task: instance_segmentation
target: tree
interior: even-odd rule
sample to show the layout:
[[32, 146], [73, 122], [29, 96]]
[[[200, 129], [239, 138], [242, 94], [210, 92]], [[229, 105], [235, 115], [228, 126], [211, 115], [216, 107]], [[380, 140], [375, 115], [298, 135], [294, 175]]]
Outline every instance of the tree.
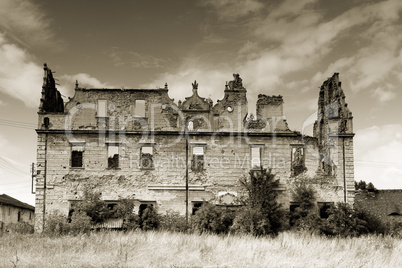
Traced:
[[242, 222], [248, 225], [247, 221], [241, 220], [243, 218], [247, 215], [251, 216], [253, 226], [259, 226], [258, 231], [254, 232], [254, 234], [277, 234], [282, 227], [284, 226], [286, 217], [284, 211], [276, 200], [278, 194], [276, 188], [279, 188], [279, 180], [275, 180], [275, 175], [271, 173], [271, 169], [265, 169], [261, 168], [260, 170], [251, 170], [249, 174], [249, 178], [246, 177], [240, 181], [249, 196], [244, 200], [245, 206], [242, 213], [238, 213], [234, 221], [236, 225], [232, 228], [235, 230], [246, 230], [249, 228], [242, 228], [238, 225]]
[[299, 204], [299, 205], [295, 210], [290, 212], [290, 224], [297, 229], [314, 231], [312, 230], [318, 230], [320, 225], [320, 219], [316, 212], [315, 201], [315, 191], [312, 186], [302, 182], [297, 184], [293, 191], [292, 196], [293, 200]]

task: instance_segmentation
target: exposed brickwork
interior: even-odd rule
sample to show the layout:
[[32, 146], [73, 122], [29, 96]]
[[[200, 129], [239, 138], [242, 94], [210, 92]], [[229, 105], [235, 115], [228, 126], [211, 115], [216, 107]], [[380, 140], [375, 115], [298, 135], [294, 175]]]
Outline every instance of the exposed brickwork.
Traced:
[[[197, 82], [192, 83], [192, 96], [177, 104], [169, 98], [167, 85], [164, 89], [84, 89], [77, 87], [74, 96], [65, 106], [64, 113], [39, 113], [38, 129], [36, 211], [36, 231], [42, 231], [44, 215], [58, 211], [67, 215], [72, 201], [81, 199], [85, 186], [101, 192], [104, 200], [117, 200], [121, 198], [134, 198], [137, 205], [149, 202], [155, 204], [161, 213], [171, 208], [185, 215], [185, 175], [186, 143], [185, 134], [188, 133], [189, 151], [189, 213], [197, 201], [209, 201], [217, 204], [234, 203], [243, 193], [238, 180], [247, 175], [253, 164], [257, 163], [272, 170], [280, 180], [280, 200], [286, 208], [290, 205], [292, 189], [298, 180], [307, 180], [316, 189], [318, 202], [339, 202], [345, 199], [344, 182], [349, 190], [353, 185], [353, 134], [349, 130], [345, 136], [322, 135], [318, 130], [316, 137], [307, 137], [289, 129], [283, 117], [282, 97], [260, 95], [257, 104], [257, 119], [266, 123], [262, 126], [247, 117], [247, 92], [239, 75], [235, 74], [234, 79], [227, 84], [224, 90], [224, 98], [214, 105], [212, 101], [199, 96]], [[325, 172], [325, 161], [321, 161], [320, 154], [327, 154], [325, 147], [326, 143], [331, 143], [331, 154], [337, 157], [336, 165], [338, 172], [329, 174]], [[118, 168], [108, 168], [111, 146], [118, 146]], [[72, 167], [72, 151], [82, 152], [82, 167]], [[137, 100], [145, 100], [144, 116], [140, 117], [135, 114]], [[203, 161], [202, 167], [192, 168], [193, 158]], [[353, 203], [353, 193], [347, 195], [347, 202]], [[45, 116], [50, 119], [47, 129], [43, 124]], [[152, 157], [151, 165], [142, 165], [143, 161], [148, 163]], [[251, 159], [254, 154], [260, 159]], [[81, 156], [75, 152], [74, 157]], [[80, 162], [75, 158], [74, 163]]]

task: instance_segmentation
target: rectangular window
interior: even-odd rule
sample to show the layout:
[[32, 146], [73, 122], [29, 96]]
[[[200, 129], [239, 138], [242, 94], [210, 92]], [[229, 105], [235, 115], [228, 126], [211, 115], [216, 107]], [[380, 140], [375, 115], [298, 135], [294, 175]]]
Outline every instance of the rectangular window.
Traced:
[[262, 147], [251, 147], [251, 168], [254, 169], [259, 169], [261, 166], [261, 161]]
[[146, 146], [143, 146], [142, 145], [140, 154], [141, 154], [140, 164], [142, 169], [152, 169], [154, 168], [153, 157], [153, 147], [149, 145]]
[[197, 172], [202, 172], [204, 169], [204, 147], [202, 146], [195, 146], [192, 148], [193, 150], [192, 164], [191, 167], [192, 171]]
[[108, 168], [111, 169], [117, 169], [119, 166], [119, 148], [118, 146], [113, 144], [109, 144], [108, 147]]
[[303, 147], [297, 146], [299, 147], [293, 147], [292, 149], [291, 158], [292, 156], [291, 163], [291, 167], [292, 175], [295, 176], [296, 176], [302, 173], [306, 170], [305, 163], [305, 154], [304, 147]]
[[140, 117], [145, 117], [145, 100], [136, 100], [135, 103], [135, 116]]
[[332, 202], [317, 202], [319, 209], [319, 214], [320, 218], [325, 219], [329, 217], [329, 209], [335, 204]]
[[107, 100], [98, 100], [97, 115], [99, 117], [107, 117]]
[[81, 151], [73, 150], [71, 153], [71, 167], [79, 168], [83, 167], [83, 152]]
[[195, 215], [199, 208], [203, 205], [203, 201], [193, 201], [192, 215]]

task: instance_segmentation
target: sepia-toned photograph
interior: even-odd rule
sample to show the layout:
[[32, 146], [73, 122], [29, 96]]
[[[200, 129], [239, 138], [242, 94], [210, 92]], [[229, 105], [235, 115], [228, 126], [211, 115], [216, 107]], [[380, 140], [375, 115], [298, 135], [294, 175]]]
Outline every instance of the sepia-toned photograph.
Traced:
[[0, 0], [0, 267], [333, 267], [402, 267], [402, 0], [142, 0], [122, 1], [98, 0], [64, 1]]

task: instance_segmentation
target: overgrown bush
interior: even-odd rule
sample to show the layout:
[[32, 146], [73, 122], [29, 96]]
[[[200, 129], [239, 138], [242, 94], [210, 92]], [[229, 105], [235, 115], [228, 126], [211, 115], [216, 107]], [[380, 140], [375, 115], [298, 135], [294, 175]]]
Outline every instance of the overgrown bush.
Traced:
[[26, 222], [25, 222], [21, 221], [23, 222], [14, 223], [10, 223], [6, 225], [5, 229], [10, 232], [22, 234], [29, 234], [34, 233], [34, 226]]
[[82, 212], [91, 218], [91, 221], [93, 224], [100, 223], [107, 219], [112, 217], [112, 212], [107, 205], [107, 203], [101, 199], [101, 192], [93, 192], [89, 190], [85, 190], [84, 193], [83, 200], [74, 204], [73, 208], [74, 212]]
[[292, 199], [300, 205], [294, 210], [290, 212], [290, 224], [294, 229], [299, 230], [315, 231], [319, 231], [321, 223], [321, 220], [318, 215], [316, 210], [315, 199], [315, 191], [312, 186], [307, 184], [303, 182], [297, 184], [292, 193]]
[[160, 216], [160, 229], [163, 230], [174, 232], [183, 232], [187, 231], [187, 225], [185, 216], [180, 215], [180, 213], [176, 211], [170, 210], [168, 210], [165, 215]]
[[131, 231], [136, 230], [140, 228], [140, 224], [141, 220], [139, 216], [135, 214], [132, 214], [124, 218], [122, 229], [127, 231]]
[[140, 225], [141, 229], [145, 231], [149, 230], [153, 230], [158, 228], [160, 223], [160, 217], [156, 209], [152, 206], [148, 206], [142, 213], [141, 217], [140, 218]]
[[71, 222], [67, 224], [68, 230], [66, 230], [69, 234], [76, 235], [80, 234], [87, 233], [90, 231], [91, 227], [91, 218], [84, 212], [74, 212], [71, 218]]
[[358, 217], [358, 213], [347, 203], [337, 203], [337, 205], [329, 209], [329, 215], [328, 219], [324, 223], [321, 229], [323, 233], [329, 235], [333, 235], [345, 237], [350, 236], [358, 236], [364, 234], [369, 233], [368, 225], [366, 221]]
[[57, 236], [61, 235], [68, 234], [69, 231], [69, 227], [67, 217], [56, 213], [47, 216], [45, 222], [44, 231], [43, 229], [44, 234], [46, 234], [52, 236]]
[[233, 225], [231, 226], [230, 231], [237, 234], [251, 234], [256, 236], [267, 235], [272, 233], [272, 229], [269, 221], [267, 217], [260, 211], [252, 208], [248, 206], [246, 206], [237, 211], [236, 216], [234, 219]]
[[366, 222], [366, 226], [368, 231], [368, 233], [377, 234], [386, 234], [388, 231], [389, 227], [383, 223], [380, 219], [373, 215], [372, 215], [367, 212], [360, 209], [354, 209], [354, 210], [357, 217], [362, 220]]
[[221, 208], [209, 203], [204, 203], [191, 218], [191, 226], [194, 231], [202, 233], [205, 232], [209, 232], [218, 234], [221, 233], [228, 233], [229, 229], [233, 222], [234, 216], [234, 212]]

